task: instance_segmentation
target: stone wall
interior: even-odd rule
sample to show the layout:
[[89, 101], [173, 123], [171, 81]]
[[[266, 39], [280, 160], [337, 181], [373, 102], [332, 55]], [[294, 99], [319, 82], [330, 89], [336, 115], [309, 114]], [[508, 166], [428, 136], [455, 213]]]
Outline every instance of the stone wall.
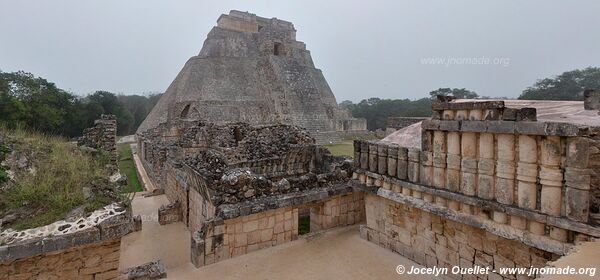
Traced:
[[330, 229], [335, 227], [351, 225], [358, 223], [365, 220], [365, 215], [364, 194], [361, 192], [354, 192], [343, 195], [337, 196], [325, 201], [311, 205], [310, 208], [310, 231], [316, 231]]
[[586, 90], [584, 93], [584, 106], [585, 110], [600, 110], [600, 90]]
[[[454, 265], [463, 268], [471, 268], [477, 266], [499, 271], [499, 268], [520, 267], [544, 267], [548, 261], [556, 260], [559, 256], [521, 243], [521, 242], [500, 237], [484, 230], [464, 224], [460, 222], [446, 219], [442, 216], [371, 194], [365, 197], [367, 224], [361, 226], [361, 237], [415, 261], [424, 266], [446, 268], [451, 269]], [[478, 279], [488, 276], [483, 279], [527, 279], [521, 275], [500, 275], [492, 272], [490, 275], [464, 275], [465, 276], [448, 274], [457, 279]]]
[[201, 231], [193, 234], [192, 241], [192, 262], [197, 267], [207, 265], [233, 257], [249, 253], [256, 250], [282, 244], [298, 238], [298, 210], [292, 207], [285, 207], [258, 213], [217, 222], [212, 222], [205, 224]]
[[109, 154], [112, 160], [116, 163], [118, 156], [116, 145], [116, 139], [117, 125], [116, 116], [112, 115], [106, 115], [102, 114], [100, 119], [94, 121], [94, 126], [83, 131], [83, 136], [78, 139], [78, 145], [81, 145], [97, 149], [101, 149]]
[[[134, 226], [130, 211], [122, 208], [108, 208], [101, 210], [97, 210], [88, 218], [77, 221], [76, 227], [62, 221], [46, 227], [27, 230], [21, 233], [17, 232], [17, 238], [10, 239], [9, 243], [0, 247], [0, 279], [115, 279], [119, 276], [120, 238], [132, 231]], [[62, 229], [67, 233], [58, 232]], [[48, 231], [53, 228], [56, 231]]]
[[119, 275], [120, 237], [118, 239], [89, 244], [80, 246], [72, 247], [68, 249], [17, 260], [6, 264], [0, 264], [0, 279], [116, 279]]
[[[192, 234], [192, 262], [197, 267], [203, 266], [260, 249], [277, 245], [297, 239], [298, 235], [298, 217], [300, 209], [310, 209], [310, 232], [328, 229], [335, 227], [351, 225], [364, 222], [365, 213], [364, 208], [364, 194], [360, 192], [351, 192], [346, 186], [341, 194], [326, 197], [326, 192], [317, 193], [311, 197], [298, 198], [290, 197], [287, 201], [283, 199], [275, 199], [282, 205], [290, 205], [273, 209], [266, 209], [240, 216], [232, 216], [229, 211], [224, 211], [226, 217], [223, 221], [220, 217], [206, 221], [200, 230]], [[294, 200], [304, 202], [295, 204]], [[236, 208], [246, 208], [244, 205]]]
[[[598, 205], [592, 194], [597, 193], [597, 173], [592, 169], [599, 164], [595, 138], [598, 133], [597, 128], [568, 123], [548, 122], [538, 122], [534, 108], [506, 108], [501, 101], [451, 103], [445, 102], [434, 102], [432, 119], [423, 121], [421, 149], [399, 147], [394, 145], [374, 142], [355, 141], [355, 161], [357, 185], [381, 198], [366, 208], [379, 214], [367, 215], [367, 228], [380, 233], [383, 229], [374, 225], [370, 218], [384, 217], [394, 206], [376, 207], [372, 205], [390, 205], [389, 199], [400, 205], [400, 216], [405, 215], [438, 215], [445, 223], [452, 221], [486, 232], [486, 236], [492, 240], [514, 240], [529, 251], [542, 250], [547, 254], [566, 255], [577, 243], [600, 237], [600, 230], [597, 226]], [[382, 232], [388, 235], [407, 234], [400, 229], [392, 227]], [[426, 264], [449, 261], [435, 254]], [[417, 213], [411, 208], [416, 208], [422, 211]]]

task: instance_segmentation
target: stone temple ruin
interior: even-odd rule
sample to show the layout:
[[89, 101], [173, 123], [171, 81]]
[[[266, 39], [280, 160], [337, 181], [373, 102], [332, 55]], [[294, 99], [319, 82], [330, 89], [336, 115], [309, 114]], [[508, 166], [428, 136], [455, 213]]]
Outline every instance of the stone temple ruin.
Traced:
[[296, 31], [292, 23], [274, 18], [268, 19], [245, 12], [232, 11], [227, 15], [221, 15], [217, 21], [217, 25], [210, 31], [198, 56], [190, 58], [149, 115], [138, 129], [138, 134], [161, 124], [181, 119], [201, 120], [214, 123], [245, 122], [254, 125], [277, 124], [289, 124], [306, 128], [319, 144], [341, 141], [339, 135], [358, 133], [366, 131], [366, 120], [353, 118], [344, 110], [338, 107], [334, 96], [321, 71], [315, 67], [310, 54], [304, 43], [296, 40]]
[[[568, 254], [578, 243], [600, 238], [600, 177], [598, 173], [600, 162], [600, 121], [596, 111], [583, 110], [583, 102], [443, 100], [433, 103], [433, 118], [422, 122], [421, 147], [403, 147], [387, 143], [355, 141], [355, 170], [353, 184], [369, 193], [365, 196], [366, 224], [360, 227], [362, 237], [429, 267], [472, 267], [476, 265], [493, 268], [512, 267], [545, 267], [547, 262]], [[516, 275], [498, 275], [494, 273], [487, 279], [513, 279]]]
[[[354, 140], [354, 158], [337, 157], [318, 144], [339, 138], [339, 132], [365, 129], [360, 120], [350, 119], [336, 107], [334, 98], [319, 70], [315, 69], [304, 44], [295, 40], [295, 31], [289, 22], [234, 11], [220, 17], [199, 55], [189, 61], [138, 132], [135, 159], [139, 174], [147, 174], [152, 189], [144, 197], [164, 193], [169, 203], [157, 209], [158, 225], [181, 222], [191, 234], [189, 261], [197, 268], [298, 239], [301, 224], [308, 224], [309, 233], [355, 224], [362, 238], [401, 255], [425, 267], [497, 268], [549, 266], [549, 262], [570, 254], [577, 245], [600, 238], [600, 91], [585, 91], [586, 101], [465, 100], [441, 97], [432, 104], [432, 117], [399, 130], [382, 141]], [[119, 272], [121, 237], [133, 231], [143, 230], [141, 216], [133, 218], [131, 208], [109, 205], [80, 220], [70, 223], [62, 221], [37, 229], [2, 232], [11, 239], [0, 247], [0, 278], [48, 276], [99, 279], [153, 279], [167, 276], [166, 267], [160, 259]], [[114, 146], [114, 131], [113, 121], [106, 116], [87, 132], [81, 142], [91, 146], [103, 145]], [[483, 275], [447, 275], [456, 279], [531, 279], [540, 275], [504, 275], [493, 272]]]
[[159, 209], [159, 220], [163, 224], [181, 220], [193, 233], [191, 261], [198, 267], [263, 248], [291, 241], [298, 237], [298, 220], [303, 217], [309, 218], [311, 230], [326, 229], [341, 225], [350, 225], [364, 221], [363, 195], [355, 192], [347, 184], [352, 171], [352, 161], [332, 156], [327, 149], [318, 146], [306, 130], [295, 126], [283, 125], [252, 126], [245, 123], [217, 124], [194, 121], [181, 121], [174, 127], [162, 126], [137, 136], [141, 158], [156, 186], [164, 186], [164, 191], [172, 204]]
[[[385, 141], [355, 141], [354, 161], [333, 156], [324, 148], [318, 146], [306, 131], [296, 126], [284, 125], [253, 126], [245, 123], [217, 124], [181, 119], [170, 126], [163, 124], [138, 136], [138, 145], [143, 162], [156, 186], [164, 186], [165, 193], [172, 203], [158, 210], [163, 223], [182, 221], [192, 233], [191, 262], [198, 267], [297, 239], [300, 219], [309, 219], [311, 232], [359, 223], [362, 237], [428, 267], [545, 267], [548, 262], [567, 255], [577, 244], [600, 237], [600, 178], [597, 173], [600, 162], [600, 121], [595, 110], [583, 110], [583, 102], [460, 100], [444, 98], [433, 103], [433, 117], [423, 121], [418, 135], [419, 145], [404, 147]], [[515, 275], [494, 275], [498, 279], [514, 279]]]

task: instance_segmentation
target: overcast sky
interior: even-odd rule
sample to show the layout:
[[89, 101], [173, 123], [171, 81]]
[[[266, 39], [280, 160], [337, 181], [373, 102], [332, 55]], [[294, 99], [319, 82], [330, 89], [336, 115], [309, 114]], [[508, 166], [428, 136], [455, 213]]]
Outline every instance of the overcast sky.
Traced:
[[219, 15], [233, 9], [251, 12], [264, 17], [275, 17], [293, 22], [297, 30], [297, 39], [306, 43], [315, 63], [323, 72], [339, 102], [346, 100], [358, 101], [369, 97], [417, 99], [440, 87], [464, 87], [475, 91], [481, 95], [515, 97], [538, 79], [559, 74], [565, 71], [590, 66], [600, 66], [600, 34], [599, 23], [600, 1], [373, 1], [280, 0], [276, 1], [202, 1], [146, 0], [140, 1], [108, 0], [86, 1], [81, 0], [61, 1], [0, 0], [0, 71], [24, 70], [53, 81], [60, 87], [82, 95], [101, 89], [124, 94], [164, 91], [190, 56], [198, 55], [203, 42]]

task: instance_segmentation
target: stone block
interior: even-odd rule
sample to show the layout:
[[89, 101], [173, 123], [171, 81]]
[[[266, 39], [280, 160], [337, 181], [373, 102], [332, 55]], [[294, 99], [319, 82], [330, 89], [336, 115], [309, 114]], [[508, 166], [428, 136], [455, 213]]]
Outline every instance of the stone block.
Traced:
[[541, 211], [547, 214], [556, 216], [560, 216], [561, 212], [562, 198], [562, 191], [561, 187], [542, 185], [540, 202], [541, 204]]
[[520, 122], [516, 122], [515, 129], [516, 127], [516, 132], [520, 134], [539, 135], [545, 135], [546, 129], [546, 123], [542, 122], [528, 121], [518, 121]]
[[569, 136], [577, 136], [579, 133], [579, 128], [577, 125], [569, 123], [568, 123], [546, 122], [546, 130], [545, 135]]
[[564, 178], [565, 180], [565, 185], [569, 187], [578, 189], [583, 190], [589, 190], [591, 186], [591, 178], [590, 171], [587, 169], [572, 168], [568, 167], [565, 170]]
[[535, 209], [536, 207], [537, 195], [537, 191], [536, 184], [527, 182], [519, 181], [517, 185], [518, 199], [518, 206], [523, 208], [530, 209]]
[[461, 131], [470, 132], [486, 132], [487, 128], [487, 126], [486, 122], [482, 121], [462, 121], [461, 126]]
[[487, 132], [494, 133], [514, 134], [515, 130], [515, 122], [509, 121], [487, 121]]
[[567, 187], [565, 192], [566, 208], [566, 216], [570, 219], [582, 222], [587, 222], [589, 214], [589, 202], [590, 198], [589, 191], [583, 190]]
[[460, 129], [460, 123], [459, 121], [451, 120], [441, 120], [439, 123], [439, 129], [445, 131], [459, 131]]
[[582, 168], [584, 169], [588, 167], [589, 161], [589, 140], [585, 138], [578, 137], [574, 138], [567, 138], [566, 165], [569, 167]]

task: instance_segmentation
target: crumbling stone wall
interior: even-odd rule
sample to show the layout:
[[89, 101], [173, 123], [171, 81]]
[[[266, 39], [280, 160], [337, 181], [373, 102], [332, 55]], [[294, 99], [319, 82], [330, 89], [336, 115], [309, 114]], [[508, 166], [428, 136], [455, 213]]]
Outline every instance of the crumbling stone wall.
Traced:
[[[367, 217], [367, 223], [360, 228], [361, 237], [406, 257], [426, 267], [437, 267], [450, 269], [454, 266], [465, 268], [470, 268], [478, 266], [499, 272], [499, 268], [523, 267], [545, 267], [547, 262], [558, 259], [558, 255], [541, 250], [524, 244], [516, 240], [511, 240], [501, 237], [479, 228], [470, 226], [457, 221], [446, 219], [442, 216], [374, 195], [370, 194], [365, 198]], [[449, 275], [458, 279], [526, 279], [521, 275], [501, 275], [494, 272], [489, 275], [454, 275]]]
[[120, 239], [119, 239], [73, 247], [60, 251], [17, 260], [7, 264], [0, 264], [0, 279], [87, 279], [116, 279], [119, 275]]
[[115, 115], [106, 115], [102, 114], [100, 119], [94, 121], [94, 126], [83, 131], [83, 136], [78, 139], [78, 144], [96, 149], [100, 149], [108, 153], [113, 161], [117, 163], [118, 155], [116, 147], [116, 139], [117, 123]]
[[587, 110], [600, 110], [600, 90], [586, 90], [584, 93], [584, 108]]
[[[47, 235], [43, 236], [44, 231], [40, 228], [28, 230], [27, 234], [35, 233], [38, 237], [16, 239], [6, 245], [0, 246], [0, 279], [116, 279], [119, 275], [120, 242], [122, 237], [132, 231], [134, 226], [130, 211], [117, 213], [115, 208], [106, 208], [109, 210], [97, 212], [103, 214], [99, 216], [93, 215], [91, 219], [79, 221], [80, 225], [87, 225], [103, 220], [91, 227], [84, 227], [80, 230], [73, 230], [66, 234]], [[59, 228], [65, 226], [64, 222]]]
[[[376, 201], [367, 202], [367, 230], [391, 236], [407, 234], [396, 227], [396, 219], [387, 229], [376, 225], [369, 219], [393, 219], [381, 213], [391, 211], [399, 216], [407, 215], [419, 219], [427, 213], [440, 216], [444, 221], [456, 221], [474, 228], [479, 228], [499, 238], [518, 240], [530, 253], [532, 248], [546, 252], [543, 256], [564, 255], [579, 242], [600, 237], [600, 229], [590, 211], [594, 212], [596, 205], [593, 198], [596, 176], [594, 171], [597, 151], [590, 153], [590, 145], [594, 146], [597, 128], [569, 123], [547, 122], [538, 122], [534, 108], [506, 108], [501, 100], [480, 102], [433, 102], [434, 115], [431, 120], [422, 121], [421, 149], [407, 148], [376, 142], [355, 141], [355, 165], [358, 169], [353, 178], [358, 179], [358, 185], [381, 198]], [[430, 256], [436, 260], [425, 263], [447, 263], [448, 259], [435, 255]], [[372, 205], [389, 205], [391, 200], [403, 207], [378, 208]], [[424, 213], [414, 211], [406, 206], [419, 209]]]

